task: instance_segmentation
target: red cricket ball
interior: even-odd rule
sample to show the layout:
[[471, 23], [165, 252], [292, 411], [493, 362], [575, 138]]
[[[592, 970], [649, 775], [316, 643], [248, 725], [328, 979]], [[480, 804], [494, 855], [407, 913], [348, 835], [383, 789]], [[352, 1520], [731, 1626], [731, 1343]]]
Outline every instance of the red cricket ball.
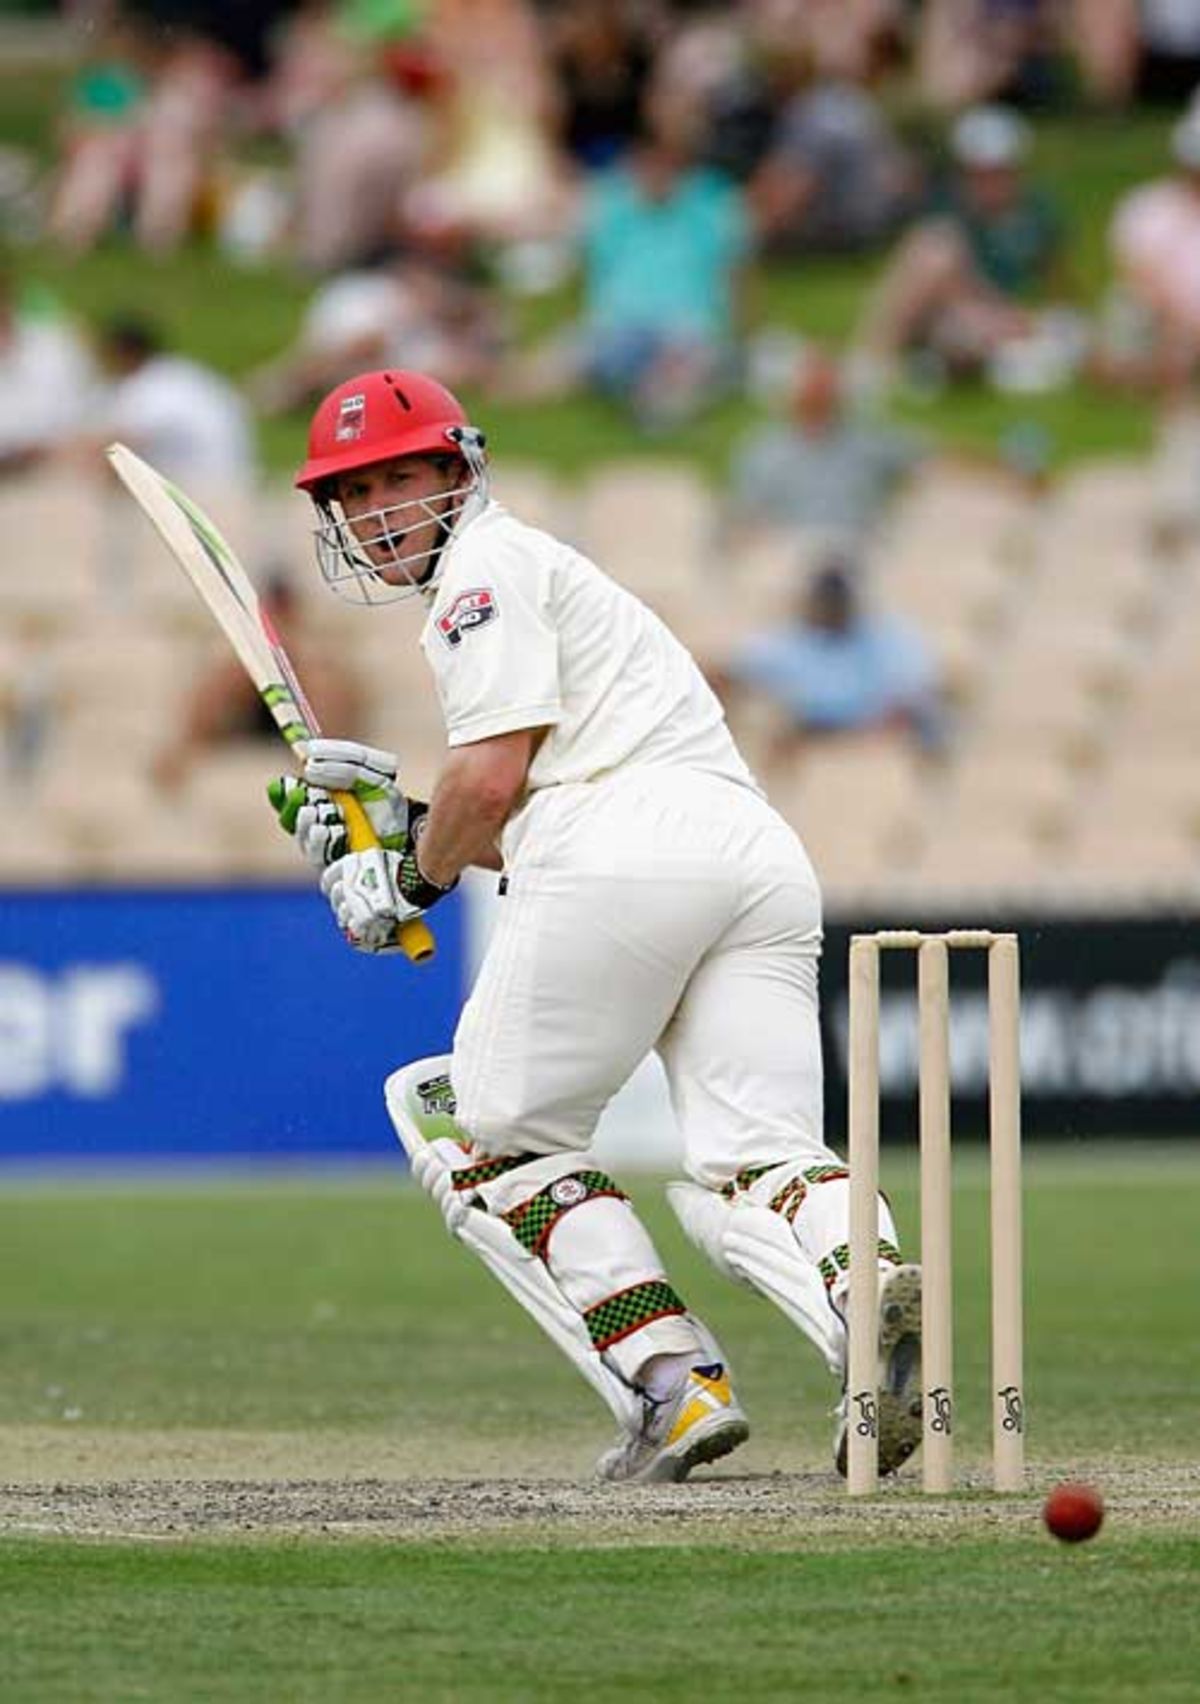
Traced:
[[1093, 1536], [1102, 1524], [1104, 1509], [1102, 1497], [1094, 1487], [1082, 1483], [1066, 1482], [1055, 1487], [1047, 1496], [1043, 1509], [1043, 1518], [1050, 1532], [1065, 1542], [1080, 1542]]

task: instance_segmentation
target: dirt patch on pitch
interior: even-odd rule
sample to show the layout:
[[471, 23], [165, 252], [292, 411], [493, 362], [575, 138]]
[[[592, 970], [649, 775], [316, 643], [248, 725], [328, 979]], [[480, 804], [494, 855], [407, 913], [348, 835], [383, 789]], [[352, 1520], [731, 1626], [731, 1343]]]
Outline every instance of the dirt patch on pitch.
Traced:
[[[733, 1467], [711, 1470], [680, 1486], [616, 1487], [588, 1481], [560, 1464], [546, 1464], [543, 1476], [505, 1477], [497, 1463], [461, 1477], [431, 1477], [428, 1442], [422, 1451], [374, 1438], [300, 1439], [277, 1435], [94, 1435], [75, 1439], [69, 1463], [56, 1447], [58, 1478], [13, 1473], [12, 1432], [0, 1453], [9, 1483], [0, 1483], [0, 1533], [90, 1538], [375, 1537], [395, 1542], [427, 1540], [601, 1544], [721, 1541], [767, 1544], [940, 1541], [949, 1533], [1015, 1535], [1035, 1529], [1044, 1492], [1063, 1477], [1084, 1478], [1102, 1487], [1109, 1530], [1155, 1527], [1200, 1532], [1200, 1468], [1190, 1464], [1104, 1459], [1032, 1466], [1028, 1495], [998, 1498], [989, 1492], [985, 1473], [973, 1467], [964, 1476], [965, 1490], [949, 1498], [925, 1499], [915, 1473], [888, 1485], [868, 1504], [851, 1504], [830, 1471], [738, 1473]], [[22, 1468], [49, 1465], [31, 1428], [20, 1451]]]

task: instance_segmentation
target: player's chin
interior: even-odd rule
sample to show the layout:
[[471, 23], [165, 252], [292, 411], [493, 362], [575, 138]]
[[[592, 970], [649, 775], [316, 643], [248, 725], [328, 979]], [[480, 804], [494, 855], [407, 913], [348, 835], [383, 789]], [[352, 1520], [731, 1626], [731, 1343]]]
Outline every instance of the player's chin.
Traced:
[[383, 585], [396, 588], [419, 585], [424, 563], [420, 561], [401, 564], [389, 559], [379, 560], [374, 552], [369, 552], [373, 566], [373, 577]]
[[359, 540], [358, 548], [369, 564], [376, 577], [391, 583], [400, 583], [407, 578], [407, 571], [399, 560], [395, 540], [386, 537], [373, 540]]

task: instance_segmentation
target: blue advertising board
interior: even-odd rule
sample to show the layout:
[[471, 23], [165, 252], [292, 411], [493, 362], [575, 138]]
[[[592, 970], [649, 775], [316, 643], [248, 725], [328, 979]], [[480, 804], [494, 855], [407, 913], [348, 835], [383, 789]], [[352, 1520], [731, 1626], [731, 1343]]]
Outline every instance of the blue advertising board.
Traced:
[[399, 1063], [448, 1050], [463, 994], [462, 910], [457, 894], [437, 909], [438, 956], [418, 969], [400, 956], [359, 955], [342, 941], [319, 894], [294, 887], [10, 892], [0, 895], [0, 1162], [110, 1159], [395, 1158], [399, 1152], [383, 1104], [382, 1081]]

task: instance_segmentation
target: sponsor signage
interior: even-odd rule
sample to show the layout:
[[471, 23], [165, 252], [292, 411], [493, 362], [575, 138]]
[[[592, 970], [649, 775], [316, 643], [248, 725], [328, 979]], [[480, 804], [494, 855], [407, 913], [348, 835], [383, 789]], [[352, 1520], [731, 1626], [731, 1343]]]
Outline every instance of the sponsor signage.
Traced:
[[383, 1078], [400, 1063], [448, 1049], [462, 999], [461, 910], [457, 894], [437, 908], [438, 954], [429, 966], [413, 967], [400, 955], [368, 956], [352, 951], [339, 937], [324, 900], [310, 889], [261, 889], [23, 892], [0, 895], [0, 1161], [272, 1157], [391, 1158], [399, 1153], [383, 1103]]
[[[472, 897], [482, 913], [493, 902], [491, 881], [484, 896], [469, 884], [436, 909], [437, 958], [418, 970], [399, 957], [356, 954], [339, 939], [324, 902], [308, 888], [101, 890], [0, 893], [0, 1163], [284, 1159], [399, 1159], [381, 1092], [386, 1075], [400, 1063], [448, 1051], [471, 969], [464, 934]], [[1028, 1135], [1149, 1137], [1200, 1132], [1200, 918], [987, 918], [989, 926], [1017, 929], [1022, 949], [1021, 1041], [1025, 1130]], [[883, 1129], [891, 1136], [915, 1135], [917, 1070], [915, 961], [909, 953], [884, 954], [879, 1047]], [[951, 957], [956, 1133], [979, 1135], [986, 1129], [987, 1057], [986, 963], [981, 953]], [[597, 1143], [613, 1166], [675, 1169], [680, 1147], [657, 1066], [644, 1069], [606, 1115]], [[846, 963], [851, 925], [839, 918], [827, 926], [822, 978], [828, 1139], [839, 1150], [845, 1139]], [[910, 918], [871, 918], [853, 927], [910, 926]]]
[[[1145, 1136], [1200, 1133], [1200, 917], [1099, 917], [986, 919], [988, 928], [1015, 929], [1020, 938], [1022, 967], [1021, 1042], [1024, 1125], [1028, 1134], [1084, 1138], [1093, 1135]], [[881, 959], [880, 1078], [884, 1132], [914, 1134], [918, 1059], [915, 954], [889, 951]], [[986, 1129], [988, 1026], [985, 954], [965, 952], [951, 954], [951, 1057], [959, 1129], [980, 1133]], [[897, 927], [897, 920], [868, 919], [850, 926], [841, 919], [827, 926], [822, 975], [829, 1131], [836, 1147], [844, 1136], [847, 1044], [847, 951], [852, 928]], [[927, 920], [930, 929], [952, 926], [945, 921]]]

